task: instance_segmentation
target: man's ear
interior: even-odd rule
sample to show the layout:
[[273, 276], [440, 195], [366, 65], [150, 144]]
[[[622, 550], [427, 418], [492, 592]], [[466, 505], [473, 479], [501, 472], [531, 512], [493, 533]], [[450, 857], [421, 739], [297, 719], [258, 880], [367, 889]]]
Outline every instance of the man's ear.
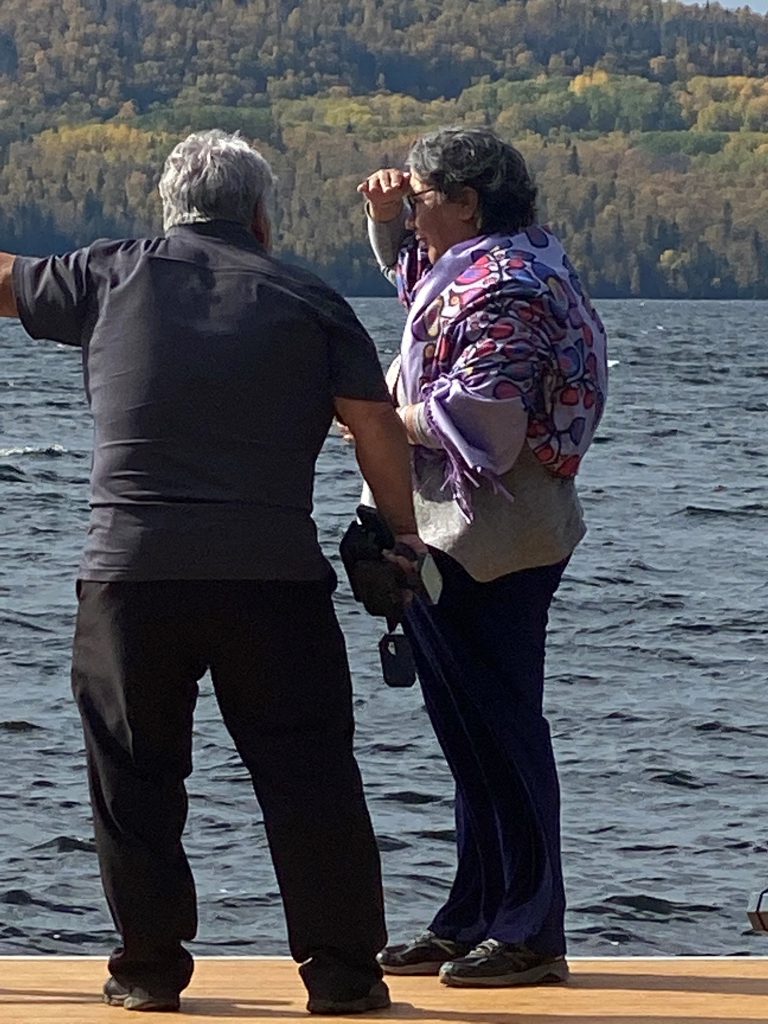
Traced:
[[272, 228], [269, 216], [263, 203], [259, 201], [254, 210], [253, 219], [251, 229], [254, 236], [268, 251], [272, 248]]

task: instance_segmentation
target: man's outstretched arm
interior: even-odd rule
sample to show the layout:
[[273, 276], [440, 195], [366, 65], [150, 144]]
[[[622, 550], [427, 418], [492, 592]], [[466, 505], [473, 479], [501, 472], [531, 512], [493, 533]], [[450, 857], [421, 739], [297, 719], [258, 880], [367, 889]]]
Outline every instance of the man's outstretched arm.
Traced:
[[12, 272], [16, 257], [7, 253], [0, 253], [0, 317], [18, 317], [19, 314], [13, 287]]

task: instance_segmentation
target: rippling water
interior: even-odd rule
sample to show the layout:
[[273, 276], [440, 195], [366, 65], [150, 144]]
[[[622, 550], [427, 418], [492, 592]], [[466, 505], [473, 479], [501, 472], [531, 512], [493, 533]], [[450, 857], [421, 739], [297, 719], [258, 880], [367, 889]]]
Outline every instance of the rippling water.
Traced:
[[[579, 480], [591, 531], [573, 559], [551, 615], [548, 704], [561, 773], [570, 948], [574, 954], [768, 953], [768, 940], [749, 933], [744, 910], [747, 894], [768, 882], [764, 803], [768, 776], [768, 712], [764, 691], [768, 656], [768, 452], [768, 364], [764, 305], [747, 302], [600, 302], [616, 358], [608, 413]], [[18, 325], [0, 326], [0, 739], [0, 953], [102, 953], [114, 936], [101, 896], [91, 836], [79, 720], [69, 695], [68, 665], [74, 608], [73, 578], [86, 522], [90, 423], [81, 393], [78, 352], [27, 340]], [[392, 692], [379, 679], [376, 648], [380, 625], [359, 613], [343, 583], [337, 595], [355, 678], [358, 724], [357, 745], [383, 858], [391, 935], [401, 936], [425, 925], [446, 891], [453, 871], [452, 787], [416, 689]], [[286, 950], [282, 915], [261, 821], [247, 778], [221, 725], [207, 679], [198, 706], [187, 847], [197, 880], [201, 907], [199, 953], [281, 953]], [[329, 438], [319, 468], [315, 503], [324, 546], [331, 555], [356, 503], [359, 485], [352, 454], [337, 438]], [[355, 303], [386, 359], [397, 345], [401, 315], [395, 302], [376, 298]]]

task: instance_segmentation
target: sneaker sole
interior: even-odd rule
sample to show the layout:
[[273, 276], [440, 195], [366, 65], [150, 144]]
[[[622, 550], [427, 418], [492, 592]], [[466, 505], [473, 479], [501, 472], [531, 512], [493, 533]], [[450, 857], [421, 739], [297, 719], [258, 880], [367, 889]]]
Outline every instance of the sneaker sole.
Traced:
[[440, 982], [451, 987], [509, 987], [531, 985], [557, 984], [566, 982], [569, 977], [569, 970], [566, 963], [537, 967], [527, 971], [511, 973], [506, 975], [476, 976], [464, 976], [447, 973], [440, 973]]
[[138, 1005], [132, 1005], [133, 1001], [129, 995], [120, 996], [116, 995], [109, 995], [105, 993], [102, 998], [105, 1004], [114, 1007], [119, 1007], [136, 1012], [178, 1012], [181, 1004], [177, 1001], [146, 1000], [140, 1001]]
[[373, 1010], [385, 1009], [391, 1006], [390, 996], [382, 996], [376, 997], [367, 996], [360, 999], [342, 1002], [338, 1001], [318, 999], [310, 999], [307, 1004], [307, 1009], [310, 1014], [321, 1015], [342, 1015], [360, 1013]]
[[445, 961], [423, 962], [404, 965], [391, 965], [379, 962], [383, 972], [388, 975], [433, 976], [438, 975], [442, 966], [451, 958], [447, 957]]
[[141, 1001], [136, 1005], [132, 1005], [130, 998], [123, 1001], [123, 1008], [130, 1011], [139, 1012], [170, 1013], [180, 1011], [180, 1002], [153, 1000]]

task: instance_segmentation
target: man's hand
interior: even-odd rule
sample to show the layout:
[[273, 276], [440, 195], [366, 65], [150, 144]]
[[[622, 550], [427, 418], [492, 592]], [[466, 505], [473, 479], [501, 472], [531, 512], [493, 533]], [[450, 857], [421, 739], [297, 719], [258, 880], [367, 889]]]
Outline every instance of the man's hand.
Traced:
[[416, 593], [423, 591], [423, 586], [420, 573], [422, 565], [428, 553], [428, 548], [418, 535], [413, 533], [395, 535], [395, 543], [392, 549], [383, 551], [384, 557], [398, 566], [404, 577], [404, 587], [403, 600], [405, 607], [409, 605]]
[[428, 552], [428, 548], [418, 535], [414, 533], [395, 535], [395, 543], [392, 549], [384, 552], [385, 557], [401, 566], [405, 571], [412, 570], [418, 571], [421, 563]]
[[357, 190], [367, 201], [369, 214], [374, 221], [381, 223], [394, 220], [400, 215], [404, 198], [410, 192], [410, 173], [396, 168], [385, 168], [375, 172], [357, 186]]
[[384, 557], [396, 564], [410, 577], [414, 575], [418, 576], [422, 563], [428, 552], [428, 548], [418, 535], [414, 533], [395, 535], [395, 542], [392, 549], [383, 551]]
[[0, 317], [15, 317], [19, 316], [15, 295], [13, 290], [12, 271], [16, 256], [8, 253], [0, 253]]

